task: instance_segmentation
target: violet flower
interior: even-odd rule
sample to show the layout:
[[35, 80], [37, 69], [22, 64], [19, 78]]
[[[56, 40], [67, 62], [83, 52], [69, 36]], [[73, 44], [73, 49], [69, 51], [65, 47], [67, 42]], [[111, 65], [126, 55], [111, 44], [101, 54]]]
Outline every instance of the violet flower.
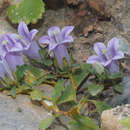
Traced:
[[114, 37], [114, 38], [111, 39], [108, 43], [107, 49], [106, 47], [103, 43], [99, 43], [101, 42], [95, 44], [94, 47], [94, 49], [97, 54], [97, 56], [95, 55], [89, 57], [87, 61], [87, 63], [92, 64], [96, 62], [102, 63], [101, 64], [109, 69], [110, 73], [115, 72], [119, 72], [119, 69], [118, 60], [123, 58], [124, 56], [123, 52], [118, 50], [118, 43], [119, 43], [118, 39]]
[[39, 47], [35, 41], [34, 38], [38, 31], [39, 30], [33, 29], [29, 32], [29, 31], [26, 24], [23, 22], [21, 22], [18, 27], [18, 31], [19, 35], [15, 34], [12, 35], [12, 37], [18, 42], [16, 43], [20, 43], [23, 47], [24, 48], [23, 53], [29, 57], [36, 60], [40, 61], [41, 59], [40, 53], [39, 52], [40, 48]]
[[19, 53], [23, 50], [23, 46], [22, 48], [21, 44], [17, 44], [15, 40], [11, 37], [11, 34], [5, 34], [7, 35], [3, 35], [0, 39], [0, 56], [1, 56], [5, 59], [12, 70], [16, 72], [16, 66], [20, 65], [18, 66], [20, 66], [24, 64], [23, 60], [21, 56], [21, 53]]
[[13, 81], [14, 79], [14, 78], [12, 74], [8, 64], [5, 59], [1, 56], [0, 57], [0, 77], [5, 80], [5, 75], [9, 76]]
[[55, 55], [56, 59], [58, 62], [60, 66], [61, 69], [62, 67], [62, 61], [64, 57], [68, 62], [69, 63], [70, 63], [67, 49], [66, 44], [72, 42], [73, 42], [73, 40], [72, 36], [69, 35], [72, 31], [74, 28], [74, 26], [66, 26], [60, 30], [60, 28], [56, 26], [51, 27], [48, 31], [48, 36], [44, 36], [39, 39], [40, 44], [41, 43], [48, 44], [49, 46], [49, 51], [53, 51], [54, 55]]

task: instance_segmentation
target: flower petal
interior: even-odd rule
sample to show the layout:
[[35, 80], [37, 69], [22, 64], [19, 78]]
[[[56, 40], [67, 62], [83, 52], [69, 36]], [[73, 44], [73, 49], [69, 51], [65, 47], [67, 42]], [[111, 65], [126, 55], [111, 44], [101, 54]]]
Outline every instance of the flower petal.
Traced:
[[50, 38], [47, 36], [42, 36], [39, 40], [40, 43], [45, 44], [51, 44]]
[[6, 72], [7, 75], [13, 80], [14, 80], [14, 78], [11, 71], [9, 66], [6, 60], [4, 58], [3, 62], [4, 68]]
[[73, 31], [74, 27], [75, 26], [65, 26], [61, 31], [63, 39], [66, 37]]
[[0, 78], [1, 76], [4, 80], [5, 79], [5, 75], [7, 75], [13, 80], [14, 80], [13, 76], [9, 68], [8, 64], [4, 58], [1, 58], [0, 63]]
[[28, 50], [23, 51], [24, 54], [33, 59], [35, 59], [39, 61], [41, 60], [41, 57], [39, 52], [40, 48], [39, 47], [35, 41], [32, 41], [29, 48], [28, 49]]
[[110, 60], [107, 60], [106, 63], [105, 61], [103, 65], [105, 66], [109, 66], [107, 65], [111, 64], [112, 60], [111, 58]]
[[[3, 41], [0, 42], [2, 42], [1, 46], [2, 45], [3, 46], [2, 49], [7, 52], [18, 52], [23, 50], [23, 49], [22, 45], [17, 43], [16, 39], [16, 35], [12, 34], [7, 34], [3, 36], [2, 39]], [[8, 43], [3, 44], [3, 43], [4, 42], [6, 41]]]
[[110, 39], [112, 40], [109, 40], [108, 44], [108, 48], [110, 48], [116, 50], [118, 49], [119, 41], [115, 36], [114, 38]]
[[0, 62], [0, 77], [5, 80], [5, 73], [6, 75], [4, 65]]
[[18, 52], [23, 51], [23, 49], [22, 45], [18, 42], [17, 41], [16, 37], [19, 35], [15, 34], [17, 35], [11, 34], [10, 34], [8, 38], [9, 40], [10, 38], [10, 40], [13, 44], [12, 48], [9, 48], [11, 49], [7, 52]]
[[119, 66], [118, 61], [115, 60], [111, 62], [112, 63], [107, 66], [109, 70], [110, 73], [117, 72], [119, 72]]
[[108, 52], [111, 53], [112, 56], [115, 56], [117, 49], [118, 51], [118, 46], [119, 40], [115, 37], [113, 38], [110, 40], [109, 39], [108, 46]]
[[59, 44], [69, 43], [74, 41], [72, 36], [68, 36]]
[[36, 29], [32, 29], [30, 32], [30, 36], [31, 40], [33, 40], [35, 36], [38, 32], [38, 30]]
[[14, 45], [14, 43], [13, 39], [10, 38], [9, 35], [6, 34], [1, 37], [1, 41], [2, 49], [6, 51], [7, 53], [9, 49], [10, 50]]
[[55, 43], [51, 43], [50, 45], [49, 43], [49, 51], [52, 51], [59, 45]]
[[20, 54], [16, 53], [10, 53], [8, 54], [7, 54], [5, 58], [6, 58], [6, 60], [9, 65], [13, 70], [14, 71], [16, 72], [16, 66], [20, 66], [24, 64], [23, 60]]
[[7, 52], [5, 48], [3, 47], [2, 43], [2, 39], [0, 37], [0, 56], [5, 57], [5, 56]]
[[48, 34], [50, 38], [52, 38], [54, 34], [55, 31], [56, 34], [60, 33], [60, 28], [56, 26], [54, 26], [48, 29]]
[[111, 59], [116, 60], [124, 58], [124, 53], [121, 51], [117, 51], [116, 54], [116, 55]]
[[9, 50], [8, 52], [22, 52], [23, 51], [23, 47], [18, 43], [17, 46], [14, 47]]
[[24, 39], [29, 40], [30, 38], [29, 31], [27, 25], [23, 22], [21, 22], [18, 27], [18, 32]]
[[107, 52], [107, 50], [106, 46], [102, 43], [99, 42], [94, 45], [94, 49], [97, 54], [97, 55], [102, 56], [103, 55], [103, 51], [106, 50]]
[[61, 32], [60, 33], [60, 28], [56, 26], [52, 26], [54, 27], [49, 28], [48, 33], [51, 43], [53, 43], [57, 44], [61, 43], [62, 39]]
[[11, 36], [14, 40], [15, 39], [17, 46], [19, 45], [20, 47], [21, 45], [23, 50], [22, 51], [24, 50], [28, 50], [31, 45], [32, 41], [33, 40], [29, 41], [25, 41], [27, 40], [22, 38], [18, 35], [16, 34], [11, 34]]
[[60, 66], [61, 69], [62, 67], [63, 58], [67, 58], [66, 59], [68, 62], [69, 64], [70, 62], [67, 49], [66, 46], [62, 45], [59, 46], [58, 46], [54, 49], [53, 53], [54, 52], [56, 59], [58, 62]]
[[94, 64], [95, 62], [99, 62], [99, 64], [102, 60], [99, 56], [93, 55], [94, 56], [90, 56], [87, 60], [86, 63], [90, 64]]

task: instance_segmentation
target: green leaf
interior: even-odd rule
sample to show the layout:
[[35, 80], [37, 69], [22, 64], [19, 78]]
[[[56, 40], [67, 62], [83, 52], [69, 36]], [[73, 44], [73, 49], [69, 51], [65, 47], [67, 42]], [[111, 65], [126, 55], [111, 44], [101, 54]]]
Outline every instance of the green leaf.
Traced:
[[96, 96], [103, 91], [104, 87], [103, 85], [97, 85], [93, 83], [90, 83], [88, 86], [88, 91], [92, 96]]
[[28, 67], [25, 63], [24, 65], [20, 66], [17, 67], [16, 76], [18, 81], [24, 80], [23, 79], [25, 75], [25, 73]]
[[30, 95], [32, 100], [36, 100], [41, 101], [43, 98], [43, 92], [42, 92], [39, 90], [35, 90], [30, 94], [32, 95]]
[[74, 65], [73, 65], [72, 69], [72, 73], [73, 75], [77, 74], [81, 72], [81, 65], [80, 64], [76, 64]]
[[41, 50], [40, 48], [40, 56], [41, 54], [43, 64], [47, 66], [51, 66], [53, 63], [52, 59], [49, 57], [48, 52], [46, 48], [42, 48]]
[[35, 82], [35, 84], [36, 86], [40, 86], [46, 79], [43, 77], [41, 78]]
[[4, 87], [8, 87], [6, 81], [4, 80], [0, 77], [0, 82], [3, 86]]
[[86, 116], [82, 116], [77, 113], [72, 113], [74, 114], [73, 117], [75, 120], [71, 121], [70, 123], [69, 130], [100, 130], [98, 126], [94, 123], [94, 121], [90, 119], [90, 118]]
[[114, 80], [117, 79], [122, 79], [124, 76], [124, 74], [120, 72], [113, 72], [115, 73], [110, 73], [112, 74], [108, 75], [108, 79]]
[[5, 80], [7, 84], [8, 87], [13, 86], [11, 85], [15, 84], [15, 79], [13, 80], [7, 75], [5, 75]]
[[71, 53], [69, 54], [69, 58], [72, 66], [73, 63], [74, 64], [75, 61]]
[[53, 80], [57, 78], [57, 76], [53, 74], [47, 74], [43, 76], [45, 77], [43, 78], [50, 80], [50, 79]]
[[104, 72], [104, 68], [103, 65], [97, 62], [93, 64], [92, 65], [92, 66], [96, 73], [98, 73], [100, 75]]
[[21, 87], [20, 85], [20, 89], [22, 89], [22, 91], [33, 89], [31, 87], [25, 84], [24, 83]]
[[50, 126], [53, 122], [55, 118], [55, 116], [52, 116], [48, 117], [41, 122], [40, 125], [40, 130], [46, 130], [49, 126], [50, 128]]
[[48, 54], [47, 48], [41, 48], [39, 52], [42, 59], [43, 61], [45, 57], [46, 58]]
[[53, 63], [52, 59], [48, 58], [47, 57], [44, 61], [44, 64], [47, 66], [51, 66]]
[[59, 66], [58, 62], [54, 56], [53, 61], [53, 63], [55, 68], [57, 72], [60, 72], [61, 71]]
[[57, 102], [57, 104], [61, 104], [66, 102], [75, 101], [76, 101], [76, 93], [75, 89], [71, 86], [67, 86], [64, 90], [63, 93]]
[[80, 85], [86, 78], [89, 74], [89, 70], [91, 69], [91, 65], [87, 64], [82, 64], [81, 67], [81, 71], [78, 71], [80, 72], [72, 75], [74, 82], [74, 83], [77, 89], [78, 85], [79, 87]]
[[58, 80], [58, 81], [55, 86], [54, 89], [52, 97], [52, 102], [55, 104], [60, 97], [61, 97], [63, 89], [64, 89], [64, 80]]
[[16, 96], [16, 87], [12, 87], [10, 91], [10, 95], [15, 98]]
[[27, 68], [33, 75], [37, 78], [41, 77], [43, 75], [43, 71], [42, 70], [35, 67], [31, 65], [28, 65]]
[[63, 58], [62, 61], [62, 67], [63, 71], [67, 72], [69, 70], [70, 66], [67, 60], [65, 59], [67, 58]]
[[123, 93], [123, 87], [121, 83], [119, 84], [118, 84], [114, 86], [113, 87], [115, 91], [121, 94]]
[[43, 75], [43, 71], [42, 70], [37, 68], [33, 66], [28, 64], [23, 64], [25, 65], [19, 66], [17, 67], [16, 76], [18, 81], [24, 80], [23, 79], [27, 71], [31, 72], [36, 78], [37, 76], [37, 78], [42, 76]]
[[19, 67], [17, 67], [16, 75], [18, 83], [19, 82], [21, 82], [27, 84], [31, 86], [36, 84], [36, 82], [38, 82], [37, 78], [38, 79], [41, 78], [43, 75], [43, 71], [42, 70], [37, 68], [33, 66], [28, 64], [25, 64]]
[[127, 128], [129, 129], [127, 130], [130, 130], [130, 117], [128, 117], [122, 120], [120, 120], [120, 123]]
[[99, 114], [101, 115], [104, 110], [111, 109], [111, 107], [107, 104], [106, 103], [101, 101], [91, 100], [95, 105], [97, 109]]
[[53, 80], [57, 79], [57, 76], [52, 74], [47, 74], [43, 75], [39, 80], [38, 79], [35, 85], [38, 86], [44, 82], [44, 81], [48, 82], [49, 80]]
[[26, 24], [33, 23], [33, 24], [37, 22], [38, 19], [42, 18], [42, 13], [44, 13], [45, 9], [44, 4], [42, 0], [22, 0], [19, 4], [15, 5], [10, 5], [7, 10], [7, 15], [13, 24], [14, 23], [21, 23], [19, 22], [24, 21]]

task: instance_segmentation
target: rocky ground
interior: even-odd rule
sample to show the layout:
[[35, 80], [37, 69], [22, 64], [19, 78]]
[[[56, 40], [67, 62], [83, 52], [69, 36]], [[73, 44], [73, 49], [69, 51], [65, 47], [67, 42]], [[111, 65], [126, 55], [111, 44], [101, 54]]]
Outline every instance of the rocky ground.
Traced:
[[126, 117], [130, 117], [130, 104], [125, 104], [127, 105], [118, 106], [110, 110], [107, 110], [102, 113], [101, 120], [101, 126], [102, 130], [127, 130], [125, 126], [124, 128], [123, 124], [122, 126], [119, 121], [120, 121], [126, 118]]
[[46, 110], [41, 107], [36, 106], [38, 105], [33, 105], [31, 102], [29, 97], [24, 95], [18, 95], [16, 99], [13, 99], [8, 96], [7, 96], [4, 94], [0, 93], [0, 126], [0, 130], [38, 130], [39, 124], [42, 120], [46, 118], [49, 114]]
[[[96, 31], [92, 29], [90, 25], [87, 26], [90, 28], [90, 33], [89, 30], [87, 35], [77, 35], [77, 33], [73, 33], [74, 39], [75, 42], [69, 46], [74, 58], [77, 62], [85, 62], [88, 57], [89, 56], [93, 53], [94, 53], [92, 48], [94, 44], [94, 43], [98, 41], [107, 43], [107, 41], [111, 39], [113, 37], [118, 37], [120, 41], [120, 49], [126, 54], [130, 57], [130, 1], [128, 0], [105, 0], [105, 8], [108, 14], [112, 15], [111, 16], [109, 20], [100, 20], [96, 21]], [[0, 130], [39, 130], [38, 126], [41, 120], [42, 120], [47, 117], [49, 113], [45, 109], [40, 107], [40, 106], [37, 107], [33, 105], [28, 97], [29, 96], [21, 95], [17, 96], [15, 100], [10, 97], [6, 96], [6, 94], [0, 94]], [[47, 33], [48, 28], [52, 26], [56, 26], [63, 27], [63, 26], [72, 24], [71, 20], [70, 20], [75, 14], [74, 8], [70, 8], [66, 7], [67, 8], [63, 8], [56, 10], [47, 9], [44, 15], [42, 20], [40, 20], [38, 24], [29, 26], [32, 28], [35, 27], [39, 30], [39, 32], [36, 39], [37, 39], [41, 36]], [[121, 104], [130, 104], [130, 75], [126, 73], [126, 75], [123, 81], [124, 90], [122, 95], [112, 95], [112, 98], [108, 101], [106, 97], [106, 99], [109, 103], [110, 105], [115, 106]], [[0, 9], [1, 14], [0, 15], [0, 35], [7, 33], [12, 33], [18, 31], [10, 23], [7, 19], [5, 11]], [[54, 130], [61, 129], [59, 130], [65, 129], [62, 125], [60, 126], [56, 121], [55, 125], [53, 125], [51, 129]], [[106, 92], [106, 96], [110, 97], [112, 92], [109, 90], [110, 91]], [[80, 32], [80, 28], [76, 28], [75, 32]], [[126, 61], [128, 66], [130, 65], [130, 59]], [[79, 24], [84, 24], [85, 21], [83, 20], [84, 21]], [[67, 120], [65, 119], [61, 119], [65, 122]], [[49, 91], [48, 94], [51, 94], [51, 91]], [[93, 12], [89, 12], [90, 15]]]

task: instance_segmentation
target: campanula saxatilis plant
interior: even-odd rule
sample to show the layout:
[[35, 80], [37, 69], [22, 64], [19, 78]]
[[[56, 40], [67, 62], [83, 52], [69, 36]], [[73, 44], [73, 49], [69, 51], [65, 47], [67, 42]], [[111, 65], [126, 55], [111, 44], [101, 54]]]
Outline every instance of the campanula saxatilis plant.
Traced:
[[61, 69], [62, 67], [62, 61], [64, 57], [68, 62], [69, 63], [70, 63], [67, 49], [67, 43], [73, 42], [73, 40], [72, 36], [68, 35], [73, 31], [74, 27], [75, 26], [66, 26], [60, 30], [60, 28], [56, 26], [51, 27], [48, 31], [48, 36], [44, 36], [39, 39], [39, 42], [44, 44], [48, 44], [49, 46], [49, 51], [53, 51], [54, 55], [55, 55], [56, 59], [58, 62], [60, 66]]
[[12, 38], [18, 43], [16, 44], [21, 44], [23, 48], [23, 53], [29, 57], [36, 60], [40, 61], [41, 59], [40, 53], [39, 52], [40, 48], [39, 47], [34, 39], [35, 35], [36, 35], [38, 31], [39, 30], [33, 29], [29, 32], [27, 25], [23, 22], [21, 22], [18, 27], [18, 31], [19, 35], [15, 34], [12, 34]]
[[5, 34], [7, 35], [3, 35], [0, 39], [0, 56], [2, 56], [7, 62], [10, 67], [13, 71], [16, 71], [16, 66], [18, 65], [20, 66], [24, 64], [23, 60], [21, 56], [21, 51], [23, 51], [23, 49], [22, 45], [17, 43], [11, 36], [11, 34]]
[[115, 72], [119, 72], [119, 67], [118, 60], [123, 58], [124, 56], [123, 52], [118, 50], [118, 46], [119, 40], [115, 37], [113, 38], [108, 42], [108, 46], [106, 47], [103, 43], [99, 43], [101, 42], [95, 44], [94, 47], [94, 49], [97, 54], [97, 55], [90, 56], [87, 61], [87, 63], [92, 64], [96, 62], [98, 62], [102, 64], [104, 66], [108, 68], [110, 73]]

